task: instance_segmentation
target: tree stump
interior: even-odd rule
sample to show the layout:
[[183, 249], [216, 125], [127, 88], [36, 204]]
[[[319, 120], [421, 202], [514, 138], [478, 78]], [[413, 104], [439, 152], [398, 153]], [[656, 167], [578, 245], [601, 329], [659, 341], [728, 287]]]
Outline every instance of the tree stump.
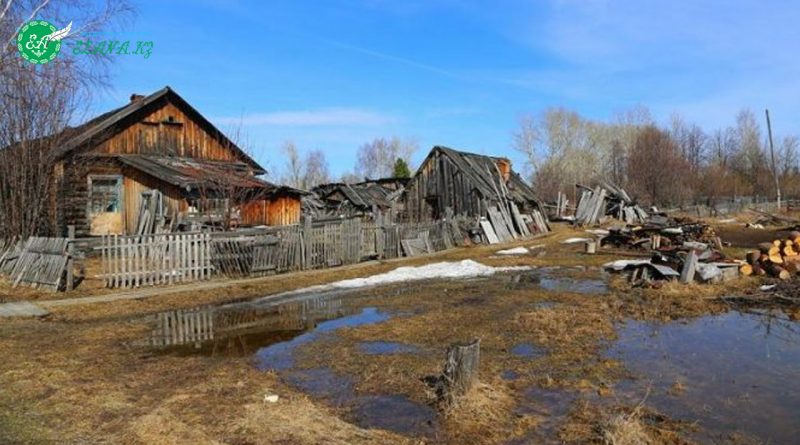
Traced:
[[480, 340], [477, 339], [469, 343], [456, 343], [448, 347], [442, 373], [437, 376], [429, 376], [422, 379], [435, 391], [437, 406], [444, 411], [455, 405], [458, 399], [467, 393], [478, 382], [478, 371], [480, 359]]

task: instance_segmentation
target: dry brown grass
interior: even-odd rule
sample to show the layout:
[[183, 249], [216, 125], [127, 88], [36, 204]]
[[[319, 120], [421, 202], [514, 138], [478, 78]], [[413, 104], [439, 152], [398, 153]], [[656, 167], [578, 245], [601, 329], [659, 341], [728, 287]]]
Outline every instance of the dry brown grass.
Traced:
[[[274, 374], [256, 371], [246, 358], [163, 355], [130, 345], [148, 333], [141, 315], [163, 310], [265, 295], [335, 280], [385, 272], [399, 266], [472, 258], [491, 265], [571, 266], [600, 264], [616, 257], [616, 252], [585, 256], [578, 246], [561, 246], [558, 241], [584, 233], [570, 229], [561, 229], [545, 237], [512, 245], [546, 244], [544, 256], [489, 258], [502, 247], [488, 246], [460, 249], [422, 257], [270, 277], [223, 289], [183, 291], [139, 300], [59, 308], [47, 319], [2, 321], [0, 329], [0, 439], [10, 443], [47, 443], [55, 438], [62, 443], [224, 443], [228, 444], [405, 443], [413, 440], [380, 430], [366, 430], [346, 421], [341, 412], [290, 387]], [[605, 393], [624, 373], [618, 363], [602, 358], [603, 341], [614, 339], [614, 324], [626, 317], [660, 319], [704, 314], [725, 309], [720, 304], [704, 298], [750, 285], [748, 279], [721, 286], [665, 286], [660, 289], [631, 289], [615, 281], [610, 295], [582, 295], [515, 287], [500, 277], [491, 281], [457, 280], [386, 287], [364, 291], [363, 303], [397, 315], [385, 322], [340, 330], [327, 340], [306, 345], [297, 352], [301, 367], [326, 367], [355, 378], [357, 393], [402, 394], [419, 403], [428, 402], [420, 377], [440, 372], [446, 346], [454, 341], [482, 338], [481, 385], [442, 421], [441, 434], [434, 441], [449, 443], [498, 443], [537, 430], [539, 418], [514, 412], [524, 390], [532, 386], [574, 390], [583, 394]], [[587, 406], [587, 415], [570, 418], [576, 443], [603, 440], [596, 432], [606, 408]], [[364, 355], [357, 344], [366, 340], [395, 341], [419, 346], [419, 354]], [[509, 349], [524, 342], [546, 349], [545, 355], [531, 359], [513, 356]], [[263, 403], [266, 392], [281, 396], [277, 404]], [[516, 381], [503, 380], [500, 375], [509, 370], [520, 374]], [[559, 303], [554, 307], [538, 307], [543, 302]], [[588, 278], [597, 270], [577, 272]], [[66, 296], [85, 296], [80, 290]]]

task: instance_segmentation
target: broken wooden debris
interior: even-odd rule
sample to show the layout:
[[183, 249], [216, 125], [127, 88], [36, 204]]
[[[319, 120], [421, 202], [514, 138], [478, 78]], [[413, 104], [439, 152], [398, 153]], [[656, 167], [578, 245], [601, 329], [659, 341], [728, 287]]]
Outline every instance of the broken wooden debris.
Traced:
[[641, 224], [647, 220], [648, 214], [632, 200], [625, 190], [607, 182], [592, 189], [579, 184], [575, 186], [581, 189], [581, 194], [577, 204], [574, 219], [575, 225], [587, 226], [599, 224], [608, 216], [630, 224]]
[[7, 273], [15, 288], [20, 284], [25, 284], [35, 288], [41, 288], [55, 291], [61, 289], [65, 283], [66, 275], [66, 269], [69, 263], [70, 255], [68, 251], [69, 238], [62, 238], [30, 237], [25, 241], [24, 245], [17, 255], [13, 265]]

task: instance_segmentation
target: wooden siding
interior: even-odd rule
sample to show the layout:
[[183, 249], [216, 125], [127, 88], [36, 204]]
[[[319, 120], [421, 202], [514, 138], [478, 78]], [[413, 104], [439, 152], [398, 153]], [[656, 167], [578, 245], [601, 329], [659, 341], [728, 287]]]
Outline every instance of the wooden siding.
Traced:
[[124, 198], [123, 214], [126, 234], [134, 234], [137, 228], [137, 221], [139, 210], [141, 203], [141, 193], [150, 190], [159, 190], [163, 195], [164, 202], [167, 207], [167, 215], [174, 215], [178, 212], [185, 213], [188, 209], [188, 204], [182, 194], [180, 189], [173, 185], [165, 183], [139, 171], [131, 168], [123, 168], [123, 200]]
[[451, 208], [454, 214], [460, 216], [482, 216], [485, 210], [485, 204], [482, 197], [475, 187], [447, 157], [438, 152], [424, 163], [406, 187], [405, 211], [410, 221], [431, 221], [444, 217], [446, 208]]
[[245, 203], [240, 206], [240, 212], [241, 224], [246, 225], [268, 225], [268, 200], [256, 200]]
[[278, 225], [283, 225], [298, 224], [300, 220], [301, 210], [301, 202], [299, 196], [278, 196], [268, 201], [267, 208], [268, 224], [273, 226]]
[[209, 133], [182, 111], [171, 103], [164, 101], [161, 107], [142, 117], [135, 123], [121, 132], [113, 136], [90, 151], [94, 153], [121, 154], [157, 154], [213, 160], [230, 161], [238, 159], [234, 151], [220, 143], [218, 139]]
[[300, 220], [301, 208], [301, 202], [299, 197], [286, 195], [273, 197], [272, 199], [251, 201], [240, 206], [241, 225], [267, 225], [274, 226], [298, 224]]

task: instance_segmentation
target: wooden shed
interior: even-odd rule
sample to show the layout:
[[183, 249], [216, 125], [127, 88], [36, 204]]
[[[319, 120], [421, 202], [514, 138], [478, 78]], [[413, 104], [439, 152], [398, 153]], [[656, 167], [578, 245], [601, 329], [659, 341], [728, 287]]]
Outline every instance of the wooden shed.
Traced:
[[460, 151], [441, 146], [435, 146], [406, 186], [403, 198], [407, 220], [413, 221], [431, 221], [445, 217], [449, 209], [453, 215], [460, 216], [479, 217], [486, 216], [489, 208], [514, 203], [520, 212], [529, 213], [534, 210], [542, 210], [534, 192], [511, 167], [511, 162], [507, 158], [495, 157]]
[[77, 235], [136, 234], [141, 207], [155, 189], [158, 193], [168, 217], [180, 220], [205, 217], [210, 221], [222, 214], [235, 215], [237, 225], [281, 225], [299, 223], [302, 191], [269, 183], [259, 178], [266, 171], [168, 86], [148, 96], [132, 95], [128, 104], [99, 116], [78, 127], [66, 129], [69, 135], [64, 146], [56, 150], [54, 176], [57, 192], [52, 198], [57, 227], [63, 232], [67, 225], [75, 225]]

